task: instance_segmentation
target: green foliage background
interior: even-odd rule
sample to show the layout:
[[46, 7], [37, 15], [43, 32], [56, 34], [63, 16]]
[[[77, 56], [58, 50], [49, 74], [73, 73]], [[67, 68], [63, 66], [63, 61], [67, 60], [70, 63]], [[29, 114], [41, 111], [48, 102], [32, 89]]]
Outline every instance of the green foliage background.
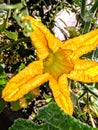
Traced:
[[26, 119], [21, 119], [21, 118], [15, 121], [14, 125], [10, 128], [8, 129], [11, 130], [94, 130], [94, 129], [83, 123], [82, 123], [71, 116], [70, 116], [66, 114], [53, 102], [52, 102], [47, 105], [39, 109], [38, 113], [37, 117], [36, 115], [37, 120], [41, 120], [42, 123], [40, 125], [35, 121], [31, 122], [33, 121], [24, 120]]
[[[32, 61], [36, 60], [36, 53], [34, 48], [31, 44], [29, 37], [29, 31], [32, 31], [30, 27], [26, 26], [25, 25], [25, 29], [21, 23], [21, 18], [27, 15], [36, 16], [50, 29], [53, 34], [53, 30], [52, 30], [55, 24], [55, 20], [57, 13], [63, 9], [67, 11], [70, 10], [76, 14], [77, 22], [76, 26], [71, 28], [67, 28], [70, 34], [70, 38], [77, 36], [77, 35], [86, 33], [93, 29], [98, 28], [98, 0], [92, 0], [91, 4], [86, 4], [86, 0], [79, 0], [81, 1], [75, 0], [35, 0], [0, 0], [0, 98], [3, 89], [10, 78], [21, 70]], [[37, 103], [36, 108], [37, 109], [40, 107], [38, 115], [34, 119], [33, 121], [30, 121], [22, 119], [18, 119], [15, 123], [9, 130], [19, 130], [20, 128], [24, 130], [34, 130], [38, 129], [41, 130], [48, 129], [47, 127], [52, 130], [58, 129], [63, 130], [64, 129], [71, 130], [75, 129], [78, 130], [89, 130], [94, 129], [87, 125], [94, 127], [98, 127], [98, 122], [97, 124], [98, 116], [98, 83], [88, 84], [81, 83], [69, 80], [69, 84], [72, 91], [72, 96], [75, 108], [74, 109], [74, 117], [69, 116], [64, 113], [57, 107], [55, 103], [50, 103], [53, 99], [51, 92], [49, 88], [47, 83], [40, 87], [42, 92], [41, 96], [32, 92], [24, 96], [24, 98], [27, 104], [27, 108], [22, 108], [19, 103], [19, 101], [10, 103], [10, 109], [17, 111], [19, 110], [27, 112], [28, 104], [32, 102], [33, 98], [37, 96], [38, 105]], [[90, 59], [98, 61], [98, 48], [95, 50], [88, 54], [81, 57], [81, 58], [86, 59]], [[8, 103], [1, 98], [0, 99], [0, 112], [2, 112], [5, 107], [9, 107]], [[39, 103], [44, 99], [46, 102], [47, 106], [43, 107], [43, 103]], [[43, 120], [42, 124], [37, 124], [37, 120]], [[89, 125], [82, 123], [83, 121]], [[46, 10], [46, 13], [43, 11]]]

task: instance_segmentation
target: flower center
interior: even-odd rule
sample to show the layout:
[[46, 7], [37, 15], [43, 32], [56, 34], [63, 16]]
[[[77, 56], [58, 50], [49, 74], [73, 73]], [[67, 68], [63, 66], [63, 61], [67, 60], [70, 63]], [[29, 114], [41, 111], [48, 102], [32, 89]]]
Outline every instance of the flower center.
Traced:
[[67, 51], [63, 49], [59, 49], [58, 51], [54, 53], [50, 50], [49, 49], [49, 54], [47, 58], [43, 61], [44, 69], [45, 72], [49, 72], [53, 77], [57, 79], [61, 74], [66, 73], [66, 74], [71, 73], [69, 72], [73, 69], [73, 65], [71, 61], [69, 56], [68, 56], [71, 52], [72, 51]]

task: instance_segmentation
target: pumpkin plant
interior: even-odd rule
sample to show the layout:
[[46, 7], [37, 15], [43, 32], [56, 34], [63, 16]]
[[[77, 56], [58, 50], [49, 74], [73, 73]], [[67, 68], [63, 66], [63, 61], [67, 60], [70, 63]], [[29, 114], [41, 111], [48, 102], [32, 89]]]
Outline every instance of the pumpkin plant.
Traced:
[[31, 63], [16, 75], [12, 78], [9, 81], [5, 87], [2, 92], [2, 98], [6, 101], [10, 102], [15, 101], [21, 98], [32, 90], [46, 82], [49, 81], [49, 85], [52, 91], [55, 100], [59, 107], [60, 107], [67, 113], [71, 115], [73, 114], [73, 104], [71, 98], [70, 91], [68, 86], [68, 82], [67, 78], [77, 81], [86, 82], [98, 82], [98, 63], [95, 61], [85, 59], [81, 59], [81, 56], [95, 49], [98, 43], [98, 29], [92, 31], [88, 33], [68, 40], [64, 42], [62, 42], [51, 33], [43, 23], [30, 16], [26, 16], [22, 21], [24, 23], [29, 20], [31, 26], [33, 30], [30, 34], [30, 38], [32, 42], [32, 43], [35, 47], [37, 54], [37, 60]]

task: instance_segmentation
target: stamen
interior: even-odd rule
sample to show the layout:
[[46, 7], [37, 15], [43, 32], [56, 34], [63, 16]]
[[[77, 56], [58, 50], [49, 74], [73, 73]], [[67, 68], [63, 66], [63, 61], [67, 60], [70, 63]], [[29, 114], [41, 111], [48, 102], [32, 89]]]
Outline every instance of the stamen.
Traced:
[[68, 57], [66, 53], [66, 50], [62, 49], [60, 49], [55, 53], [54, 53], [50, 50], [49, 49], [49, 54], [47, 58], [45, 59], [43, 63], [44, 67], [44, 71], [50, 73], [53, 77], [57, 79], [61, 74], [66, 73], [66, 74], [71, 73], [69, 72], [73, 69], [73, 65], [70, 59], [66, 58]]

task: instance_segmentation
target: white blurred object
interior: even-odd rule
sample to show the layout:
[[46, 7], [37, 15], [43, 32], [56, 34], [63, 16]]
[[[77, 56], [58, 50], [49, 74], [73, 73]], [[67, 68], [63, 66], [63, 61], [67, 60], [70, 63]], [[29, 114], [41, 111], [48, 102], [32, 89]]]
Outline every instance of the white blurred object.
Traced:
[[93, 1], [91, 0], [87, 0], [86, 3], [86, 5], [91, 3]]
[[53, 29], [54, 32], [56, 37], [57, 37], [61, 40], [65, 40], [65, 38], [64, 33], [69, 36], [69, 34], [67, 30], [64, 28], [69, 27], [75, 27], [75, 26], [77, 22], [76, 18], [76, 14], [73, 12], [69, 10], [67, 12], [64, 8], [64, 10], [61, 10], [57, 15], [55, 19], [55, 25]]

